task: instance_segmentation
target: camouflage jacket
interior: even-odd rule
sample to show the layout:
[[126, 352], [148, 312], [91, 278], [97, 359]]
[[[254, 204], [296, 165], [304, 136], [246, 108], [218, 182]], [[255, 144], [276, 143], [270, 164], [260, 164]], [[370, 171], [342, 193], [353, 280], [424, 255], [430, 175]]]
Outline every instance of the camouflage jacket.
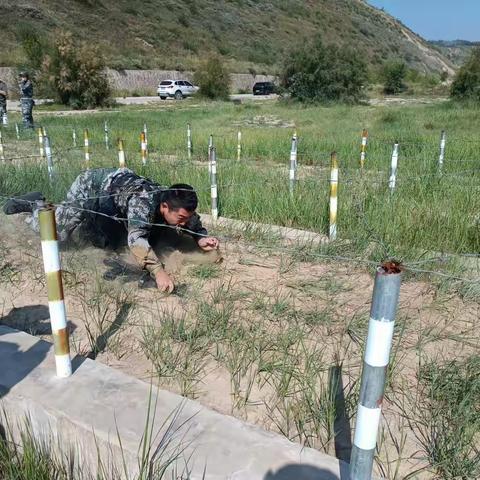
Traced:
[[[143, 177], [137, 175], [129, 169], [123, 168], [108, 173], [101, 184], [104, 197], [99, 199], [99, 210], [103, 213], [126, 219], [128, 235], [128, 245], [132, 253], [140, 265], [153, 274], [164, 267], [152, 248], [149, 241], [152, 230], [154, 224], [166, 225], [165, 219], [161, 216], [159, 208], [165, 188]], [[202, 225], [199, 215], [195, 213], [190, 219], [184, 228], [189, 230], [192, 237], [198, 238], [208, 233]], [[98, 173], [105, 175], [108, 171], [101, 169]]]
[[25, 80], [27, 81], [22, 81], [19, 83], [20, 93], [20, 97], [23, 98], [33, 98], [33, 85], [31, 81], [29, 80]]
[[0, 81], [0, 97], [6, 98], [8, 94], [8, 91], [6, 83], [1, 80]]

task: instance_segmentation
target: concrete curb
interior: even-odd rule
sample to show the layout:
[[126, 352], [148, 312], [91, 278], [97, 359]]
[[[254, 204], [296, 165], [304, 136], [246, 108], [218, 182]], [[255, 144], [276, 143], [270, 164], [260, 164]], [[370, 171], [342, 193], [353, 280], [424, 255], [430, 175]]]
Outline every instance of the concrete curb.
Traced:
[[[146, 424], [145, 420], [151, 391], [149, 385], [104, 365], [87, 359], [72, 363], [77, 366], [72, 376], [66, 379], [55, 378], [54, 358], [51, 344], [29, 335], [0, 325], [0, 399], [10, 423], [23, 422], [26, 416], [30, 417], [33, 432], [38, 436], [56, 438], [64, 453], [69, 446], [75, 447], [82, 470], [95, 473], [99, 452], [105, 464], [116, 465], [121, 470], [122, 455], [132, 477], [138, 470], [138, 450]], [[348, 465], [332, 457], [291, 442], [283, 437], [231, 417], [219, 414], [195, 402], [163, 390], [154, 391], [156, 398], [154, 432], [160, 431], [159, 440], [166, 431], [165, 423], [172, 422], [174, 431], [167, 449], [170, 453], [180, 447], [184, 449], [183, 457], [189, 460], [189, 480], [201, 480], [206, 466], [206, 480], [346, 480], [348, 476]], [[121, 449], [117, 430], [121, 438]]]
[[201, 216], [202, 222], [205, 226], [231, 229], [242, 232], [248, 230], [259, 233], [270, 234], [284, 240], [296, 243], [300, 243], [316, 245], [324, 244], [330, 242], [327, 236], [315, 232], [268, 224], [266, 224], [232, 219], [223, 217], [219, 217], [215, 225], [211, 215], [202, 213]]

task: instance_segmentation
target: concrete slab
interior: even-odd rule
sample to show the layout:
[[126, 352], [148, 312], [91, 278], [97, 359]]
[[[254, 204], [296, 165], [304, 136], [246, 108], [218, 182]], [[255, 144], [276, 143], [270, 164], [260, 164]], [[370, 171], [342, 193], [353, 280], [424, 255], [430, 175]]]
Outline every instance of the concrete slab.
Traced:
[[183, 460], [177, 464], [181, 471], [187, 461], [189, 480], [203, 479], [204, 470], [206, 480], [342, 480], [348, 478], [348, 466], [334, 458], [292, 442], [279, 435], [267, 432], [257, 427], [215, 412], [195, 402], [163, 390], [151, 390], [150, 385], [99, 363], [87, 359], [77, 363], [74, 373], [69, 379], [56, 379], [52, 345], [27, 334], [0, 325], [0, 400], [11, 422], [30, 416], [33, 431], [40, 436], [54, 436], [64, 451], [69, 446], [75, 446], [83, 469], [89, 466], [91, 473], [96, 471], [98, 451], [105, 464], [121, 467], [122, 457], [131, 476], [138, 471], [138, 450], [145, 430], [149, 399], [153, 401], [151, 409], [151, 423], [155, 438], [154, 448], [160, 443], [165, 452], [162, 456], [180, 454]]

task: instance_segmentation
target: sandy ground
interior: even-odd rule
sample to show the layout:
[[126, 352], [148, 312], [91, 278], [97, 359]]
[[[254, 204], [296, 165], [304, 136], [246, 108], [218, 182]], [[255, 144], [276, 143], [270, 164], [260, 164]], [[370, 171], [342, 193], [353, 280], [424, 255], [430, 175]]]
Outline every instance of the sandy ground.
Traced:
[[[243, 240], [223, 242], [221, 254], [204, 255], [190, 241], [170, 236], [156, 246], [165, 258], [167, 270], [176, 278], [177, 290], [172, 296], [163, 295], [147, 283], [139, 286], [143, 277], [125, 250], [105, 251], [88, 246], [63, 252], [64, 282], [73, 354], [89, 355], [106, 364], [147, 381], [152, 380], [164, 388], [189, 396], [218, 411], [242, 418], [334, 454], [334, 442], [318, 434], [321, 423], [306, 418], [309, 413], [295, 412], [304, 404], [295, 402], [305, 379], [290, 379], [284, 390], [282, 371], [307, 372], [309, 362], [315, 362], [313, 382], [324, 392], [331, 364], [342, 365], [342, 382], [345, 388], [348, 418], [353, 416], [373, 285], [372, 273], [359, 267], [336, 263], [314, 263], [302, 260], [294, 248], [284, 251], [281, 247], [265, 250]], [[441, 295], [428, 283], [408, 280], [402, 286], [395, 338], [393, 375], [384, 403], [384, 436], [380, 446], [380, 472], [387, 478], [402, 478], [409, 472], [426, 465], [417, 433], [407, 423], [408, 415], [414, 416], [408, 405], [417, 392], [417, 369], [419, 362], [428, 359], [442, 363], [449, 359], [465, 357], [478, 350], [479, 342], [475, 328], [480, 314], [478, 305], [465, 303], [455, 295]], [[0, 267], [2, 323], [51, 339], [39, 239], [28, 228], [22, 216], [6, 217], [0, 217]], [[243, 349], [215, 337], [226, 309], [229, 313], [227, 329], [240, 327], [253, 336], [263, 335], [265, 352], [254, 352], [254, 362], [247, 360], [248, 338]], [[189, 338], [178, 327], [181, 321], [190, 326], [206, 317], [213, 330], [208, 345], [185, 351]], [[169, 321], [174, 337], [155, 336]], [[307, 426], [303, 435], [298, 433], [296, 421], [304, 415]], [[109, 281], [118, 265], [125, 275]], [[435, 478], [431, 473], [425, 472], [413, 478]], [[401, 448], [395, 447], [403, 436], [406, 440]], [[400, 463], [397, 477], [392, 474]], [[317, 409], [322, 410], [319, 394]], [[348, 441], [341, 447], [348, 451]], [[347, 429], [354, 426], [351, 418]]]

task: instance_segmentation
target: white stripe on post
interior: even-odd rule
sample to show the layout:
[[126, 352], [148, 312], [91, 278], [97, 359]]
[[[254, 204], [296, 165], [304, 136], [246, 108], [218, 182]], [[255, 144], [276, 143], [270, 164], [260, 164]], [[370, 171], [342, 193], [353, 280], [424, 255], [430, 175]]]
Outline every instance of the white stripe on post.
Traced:
[[60, 256], [59, 252], [58, 243], [56, 240], [42, 240], [41, 245], [42, 253], [45, 273], [49, 273], [58, 271], [61, 269], [60, 262]]
[[109, 150], [109, 136], [108, 125], [106, 121], [104, 123], [104, 134], [105, 146], [106, 150]]
[[241, 131], [238, 131], [237, 138], [237, 161], [240, 161], [241, 159], [241, 145], [242, 135]]
[[376, 447], [377, 434], [381, 416], [381, 408], [372, 409], [359, 404], [357, 412], [357, 426], [354, 437], [354, 445], [364, 450], [370, 450]]
[[370, 318], [368, 331], [367, 342], [365, 350], [365, 362], [374, 367], [383, 367], [387, 365], [389, 361], [390, 352], [394, 330], [394, 322], [391, 321], [377, 320]]
[[48, 302], [52, 331], [57, 331], [62, 329], [67, 326], [66, 319], [66, 311], [65, 304], [63, 300], [59, 300], [57, 301], [50, 301]]
[[391, 174], [389, 180], [389, 187], [392, 193], [394, 192], [396, 185], [397, 172], [398, 164], [398, 153], [399, 145], [397, 141], [394, 145], [391, 160]]
[[211, 154], [211, 210], [213, 222], [216, 223], [218, 216], [218, 201], [217, 180], [217, 176], [216, 178], [217, 173], [216, 152], [215, 147], [212, 147]]
[[440, 145], [439, 164], [439, 170], [441, 171], [443, 167], [445, 157], [446, 137], [446, 132], [442, 130], [441, 135]]
[[190, 124], [187, 124], [187, 142], [188, 158], [191, 159], [192, 155], [192, 143], [191, 132], [191, 128]]
[[333, 241], [337, 239], [337, 221], [338, 199], [338, 165], [336, 153], [332, 151], [331, 158], [330, 187], [329, 215], [329, 239]]

